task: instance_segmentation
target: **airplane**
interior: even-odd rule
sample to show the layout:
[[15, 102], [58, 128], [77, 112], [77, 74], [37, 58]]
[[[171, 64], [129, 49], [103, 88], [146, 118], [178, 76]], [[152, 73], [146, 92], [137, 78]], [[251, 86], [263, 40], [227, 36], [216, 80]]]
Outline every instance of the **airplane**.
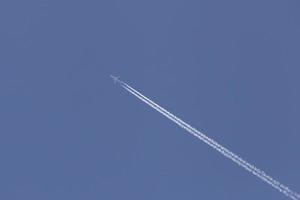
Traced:
[[119, 79], [121, 77], [117, 77], [115, 76], [111, 75], [109, 76], [113, 79], [114, 83], [121, 82]]

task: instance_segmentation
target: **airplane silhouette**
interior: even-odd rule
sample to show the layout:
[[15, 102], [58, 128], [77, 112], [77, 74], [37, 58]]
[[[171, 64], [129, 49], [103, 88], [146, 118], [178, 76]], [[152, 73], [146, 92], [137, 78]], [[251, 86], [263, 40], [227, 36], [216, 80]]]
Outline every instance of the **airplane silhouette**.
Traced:
[[118, 83], [116, 82], [120, 83], [121, 81], [118, 79], [121, 77], [118, 77], [111, 75], [109, 76], [113, 79], [114, 83]]

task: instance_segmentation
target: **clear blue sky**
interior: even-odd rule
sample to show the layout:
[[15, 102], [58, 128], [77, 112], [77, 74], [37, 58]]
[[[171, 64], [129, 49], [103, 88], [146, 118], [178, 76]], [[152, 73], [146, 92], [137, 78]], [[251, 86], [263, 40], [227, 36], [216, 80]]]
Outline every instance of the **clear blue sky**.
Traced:
[[118, 75], [143, 93], [244, 158], [300, 193], [300, 125], [299, 121], [300, 111], [300, 55], [300, 2], [295, 0], [210, 1], [156, 0], [102, 0], [98, 1], [58, 0], [1, 0], [0, 6], [0, 199], [11, 200], [27, 199], [34, 200], [66, 200], [114, 200], [119, 199], [142, 200], [172, 200], [193, 199], [246, 200], [261, 199], [284, 200], [286, 197], [222, 156], [130, 95], [110, 80], [109, 74]]

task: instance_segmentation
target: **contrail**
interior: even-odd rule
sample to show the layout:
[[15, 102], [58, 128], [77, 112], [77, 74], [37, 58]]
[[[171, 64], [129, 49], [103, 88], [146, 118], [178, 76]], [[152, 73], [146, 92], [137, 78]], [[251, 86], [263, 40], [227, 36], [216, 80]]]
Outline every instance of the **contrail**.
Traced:
[[202, 139], [207, 141], [217, 148], [220, 149], [221, 153], [226, 154], [225, 156], [230, 158], [232, 161], [234, 158], [234, 162], [239, 162], [238, 164], [243, 166], [243, 167], [247, 166], [247, 168], [251, 169], [251, 173], [256, 172], [256, 176], [260, 175], [260, 178], [266, 181], [272, 182], [272, 187], [276, 186], [275, 188], [280, 190], [281, 192], [289, 194], [298, 198], [300, 198], [300, 195], [292, 191], [286, 186], [285, 186], [266, 174], [265, 172], [257, 168], [241, 158], [212, 139], [208, 137], [177, 117], [151, 100], [146, 97], [139, 92], [134, 89], [124, 82], [120, 81], [121, 85], [127, 90], [129, 89], [133, 92], [135, 96], [137, 95], [147, 101], [147, 102], [144, 103], [151, 104], [161, 111], [192, 131], [194, 132], [192, 133], [199, 135]]
[[294, 192], [287, 187], [275, 180], [271, 177], [261, 170], [252, 165], [238, 156], [227, 149], [199, 131], [180, 119], [148, 98], [143, 95], [139, 92], [131, 87], [127, 84], [117, 79], [117, 81], [122, 87], [142, 101], [150, 106], [178, 125], [210, 146], [237, 164], [253, 174], [273, 187], [287, 196], [294, 200], [300, 200], [300, 195]]

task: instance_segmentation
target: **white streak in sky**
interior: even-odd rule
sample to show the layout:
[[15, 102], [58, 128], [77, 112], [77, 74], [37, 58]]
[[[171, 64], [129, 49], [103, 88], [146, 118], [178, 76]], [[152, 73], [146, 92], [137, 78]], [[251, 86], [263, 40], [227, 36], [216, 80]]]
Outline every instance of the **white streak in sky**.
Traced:
[[237, 164], [253, 174], [273, 187], [287, 196], [294, 200], [300, 200], [300, 195], [295, 192], [291, 190], [286, 186], [275, 180], [263, 171], [257, 168], [241, 158], [226, 148], [219, 144], [215, 141], [202, 133], [182, 120], [171, 113], [157, 104], [134, 89], [127, 84], [119, 80], [120, 85], [129, 92], [145, 103], [147, 104], [184, 129], [204, 142]]

